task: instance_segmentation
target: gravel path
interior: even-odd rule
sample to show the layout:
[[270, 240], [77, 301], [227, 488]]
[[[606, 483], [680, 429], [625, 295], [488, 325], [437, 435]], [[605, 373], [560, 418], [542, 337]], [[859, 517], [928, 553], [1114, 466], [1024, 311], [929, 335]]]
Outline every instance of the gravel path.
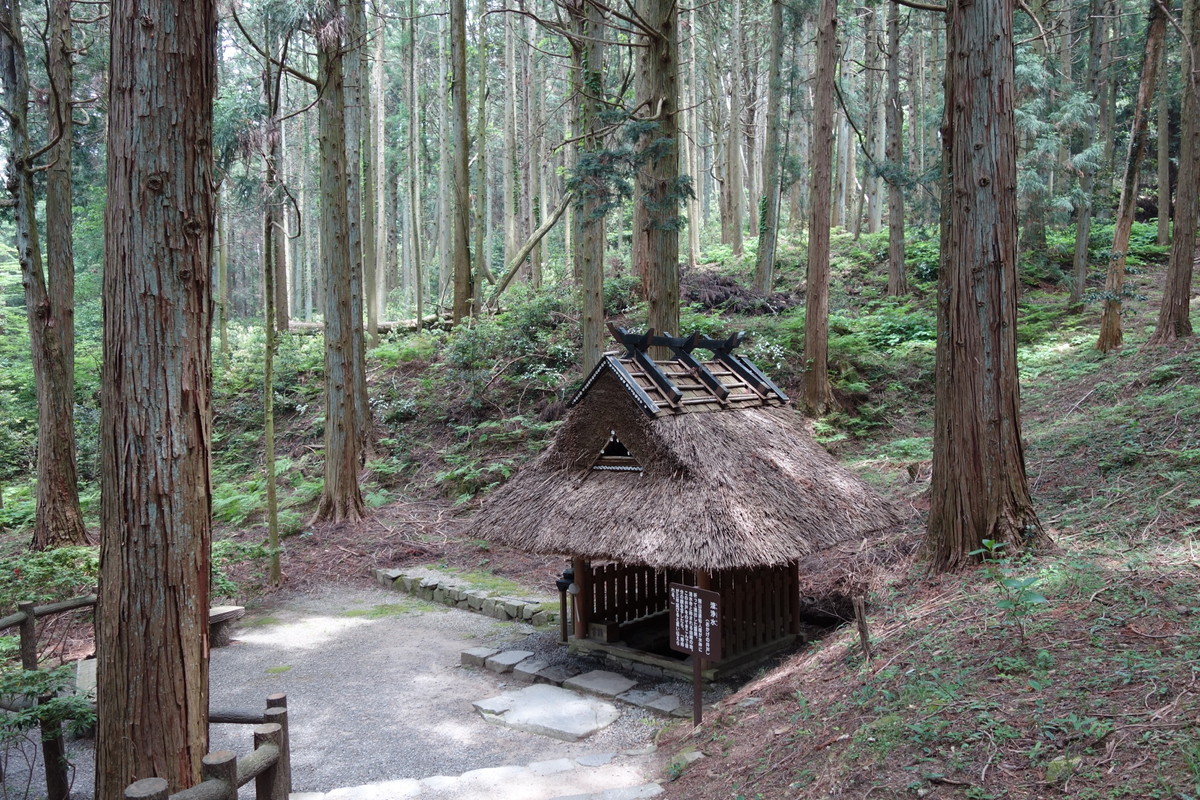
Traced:
[[[470, 702], [496, 695], [514, 683], [503, 676], [459, 666], [461, 650], [481, 646], [536, 650], [558, 660], [566, 650], [553, 644], [553, 634], [535, 634], [529, 625], [500, 622], [478, 614], [432, 605], [395, 592], [371, 588], [327, 588], [314, 593], [273, 599], [270, 605], [252, 610], [234, 633], [235, 643], [211, 652], [211, 709], [263, 709], [267, 695], [282, 691], [288, 697], [294, 791], [321, 791], [387, 780], [461, 774], [475, 769], [645, 748], [663, 723], [662, 719], [622, 703], [620, 720], [582, 742], [568, 743], [488, 724], [473, 709]], [[78, 800], [92, 798], [92, 741], [71, 742], [69, 755], [77, 767], [72, 796]], [[243, 756], [251, 748], [248, 726], [213, 725], [210, 750], [231, 749]], [[18, 776], [10, 771], [0, 798], [23, 796], [6, 792]]]

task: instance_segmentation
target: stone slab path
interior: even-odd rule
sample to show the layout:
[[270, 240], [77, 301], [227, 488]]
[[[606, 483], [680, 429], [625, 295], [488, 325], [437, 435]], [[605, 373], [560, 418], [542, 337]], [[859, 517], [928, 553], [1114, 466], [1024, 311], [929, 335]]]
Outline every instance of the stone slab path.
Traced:
[[[480, 647], [493, 651], [528, 650], [534, 628], [525, 622], [499, 620], [379, 589], [335, 587], [309, 594], [273, 597], [271, 606], [252, 609], [235, 628], [233, 645], [211, 652], [211, 709], [261, 711], [268, 695], [279, 692], [287, 694], [294, 784], [298, 797], [337, 800], [472, 800], [549, 800], [563, 797], [611, 800], [654, 796], [655, 759], [651, 741], [664, 719], [638, 708], [619, 703], [619, 719], [580, 742], [568, 742], [487, 723], [472, 706], [472, 700], [530, 684], [482, 667], [464, 667], [459, 659], [463, 648]], [[72, 800], [92, 800], [92, 740], [69, 741], [69, 759], [75, 766]], [[229, 749], [244, 757], [250, 749], [250, 726], [213, 724], [209, 749]], [[10, 763], [5, 786], [41, 782], [40, 748], [30, 745], [26, 764]], [[541, 655], [558, 652], [555, 645]]]
[[[503, 675], [510, 675], [519, 683], [547, 684], [581, 693], [618, 701], [665, 716], [687, 717], [692, 714], [691, 706], [682, 702], [678, 695], [638, 687], [638, 681], [626, 675], [604, 670], [592, 670], [581, 674], [581, 670], [561, 665], [550, 665], [530, 651], [477, 647], [461, 651], [460, 660], [463, 666], [478, 667]], [[503, 713], [492, 709], [484, 709], [478, 701], [475, 708], [485, 715]]]
[[457, 776], [437, 776], [421, 779], [400, 779], [337, 789], [324, 793], [293, 793], [290, 800], [639, 800], [664, 794], [660, 784], [645, 781], [645, 775], [650, 766], [651, 753], [648, 748], [618, 754], [600, 753], [572, 758], [549, 759], [520, 766], [502, 766], [473, 770]]
[[[234, 645], [212, 652], [212, 708], [260, 707], [268, 693], [286, 692], [290, 714], [294, 789], [331, 793], [346, 787], [389, 785], [386, 794], [358, 794], [353, 797], [409, 797], [400, 793], [420, 784], [422, 793], [411, 797], [437, 798], [435, 777], [501, 775], [482, 771], [647, 747], [659, 722], [648, 712], [623, 705], [619, 719], [582, 742], [569, 742], [487, 723], [472, 706], [471, 702], [515, 687], [511, 675], [461, 665], [461, 650], [473, 646], [515, 652], [533, 628], [528, 624], [491, 618], [378, 589], [332, 591], [290, 600], [276, 608], [253, 611], [236, 631]], [[650, 775], [634, 774], [649, 758], [612, 770], [563, 774], [554, 797], [647, 783]], [[244, 751], [250, 734], [243, 726], [215, 726], [212, 746]], [[593, 783], [576, 787], [574, 781], [590, 775]], [[489, 800], [505, 797], [489, 790]]]
[[536, 684], [472, 703], [486, 721], [523, 731], [572, 742], [584, 739], [617, 720], [621, 714], [613, 704], [558, 687], [545, 684]]

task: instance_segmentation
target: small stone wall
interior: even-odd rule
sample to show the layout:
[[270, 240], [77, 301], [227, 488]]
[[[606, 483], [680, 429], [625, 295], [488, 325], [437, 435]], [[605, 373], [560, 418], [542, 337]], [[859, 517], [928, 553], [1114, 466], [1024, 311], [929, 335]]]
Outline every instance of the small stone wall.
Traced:
[[548, 603], [557, 603], [557, 597], [517, 598], [496, 595], [493, 591], [477, 588], [452, 576], [425, 569], [395, 569], [381, 568], [375, 570], [376, 581], [382, 586], [404, 592], [423, 600], [480, 613], [503, 621], [522, 621], [535, 626], [556, 625], [559, 621], [559, 611], [545, 608]]

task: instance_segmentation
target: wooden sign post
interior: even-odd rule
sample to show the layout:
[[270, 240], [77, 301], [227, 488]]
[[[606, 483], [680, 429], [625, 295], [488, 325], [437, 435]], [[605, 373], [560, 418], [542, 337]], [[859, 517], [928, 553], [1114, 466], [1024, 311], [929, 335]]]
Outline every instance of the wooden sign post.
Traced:
[[691, 654], [693, 658], [694, 704], [693, 717], [694, 725], [699, 726], [702, 721], [702, 663], [704, 659], [717, 660], [721, 657], [720, 621], [720, 596], [717, 592], [672, 582], [669, 587], [669, 601], [670, 647], [676, 651]]

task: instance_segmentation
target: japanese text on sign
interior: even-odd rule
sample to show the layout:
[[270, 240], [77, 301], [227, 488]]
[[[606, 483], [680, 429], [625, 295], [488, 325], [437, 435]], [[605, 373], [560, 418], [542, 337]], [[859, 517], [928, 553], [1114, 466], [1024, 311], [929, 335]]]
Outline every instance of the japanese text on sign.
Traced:
[[670, 599], [670, 647], [677, 651], [715, 659], [720, 658], [720, 595], [715, 592], [672, 582], [669, 587]]

